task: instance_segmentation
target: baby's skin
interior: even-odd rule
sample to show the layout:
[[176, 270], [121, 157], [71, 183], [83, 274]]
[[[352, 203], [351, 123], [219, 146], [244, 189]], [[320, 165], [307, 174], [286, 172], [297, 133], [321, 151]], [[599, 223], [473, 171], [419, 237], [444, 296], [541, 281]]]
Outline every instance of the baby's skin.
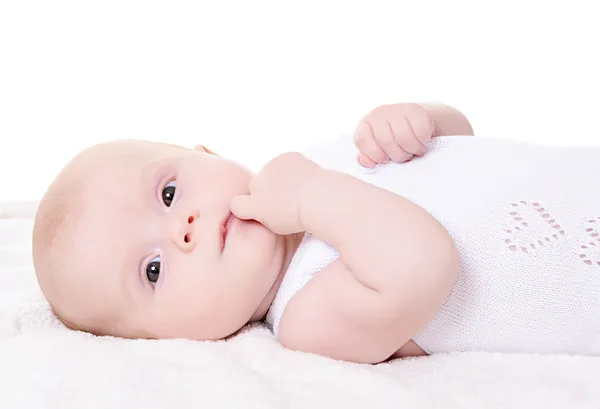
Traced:
[[[38, 282], [54, 313], [67, 327], [96, 334], [133, 338], [185, 338], [195, 340], [219, 340], [236, 333], [244, 325], [264, 319], [305, 231], [331, 244], [341, 256], [322, 270], [290, 301], [281, 321], [278, 337], [283, 347], [361, 363], [377, 363], [395, 357], [425, 354], [411, 339], [434, 316], [453, 287], [459, 268], [459, 255], [447, 231], [429, 213], [406, 198], [333, 170], [323, 168], [297, 152], [286, 152], [273, 159], [257, 174], [201, 145], [192, 150], [172, 145], [138, 141], [117, 141], [94, 146], [77, 155], [57, 176], [40, 202], [33, 232], [33, 255]], [[446, 135], [474, 135], [466, 116], [450, 106], [404, 103], [377, 107], [358, 123], [354, 137], [358, 162], [367, 167], [390, 161], [401, 163], [425, 154], [429, 139]]]

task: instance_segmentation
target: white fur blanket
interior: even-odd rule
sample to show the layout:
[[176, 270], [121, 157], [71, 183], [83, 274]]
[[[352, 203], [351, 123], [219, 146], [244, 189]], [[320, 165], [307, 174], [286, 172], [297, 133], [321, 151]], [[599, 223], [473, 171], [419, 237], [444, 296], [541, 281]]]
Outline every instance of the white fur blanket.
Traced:
[[258, 324], [248, 328], [228, 341], [210, 342], [128, 340], [96, 337], [66, 329], [54, 319], [37, 287], [31, 261], [30, 238], [35, 203], [2, 203], [0, 211], [0, 408], [212, 408], [346, 408], [486, 408], [544, 408], [600, 408], [600, 357], [510, 355], [477, 353], [442, 355], [416, 359], [400, 360], [374, 366], [353, 364], [283, 349], [268, 330]]

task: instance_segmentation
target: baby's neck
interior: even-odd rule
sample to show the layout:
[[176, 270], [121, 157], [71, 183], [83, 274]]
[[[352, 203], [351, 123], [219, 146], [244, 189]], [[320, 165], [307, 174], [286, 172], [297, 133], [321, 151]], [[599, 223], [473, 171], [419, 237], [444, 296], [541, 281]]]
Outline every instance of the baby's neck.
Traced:
[[296, 252], [304, 236], [305, 232], [301, 232], [290, 235], [284, 236], [284, 256], [279, 273], [273, 285], [267, 295], [251, 318], [250, 322], [260, 321], [265, 317], [278, 291], [282, 281], [294, 255]]

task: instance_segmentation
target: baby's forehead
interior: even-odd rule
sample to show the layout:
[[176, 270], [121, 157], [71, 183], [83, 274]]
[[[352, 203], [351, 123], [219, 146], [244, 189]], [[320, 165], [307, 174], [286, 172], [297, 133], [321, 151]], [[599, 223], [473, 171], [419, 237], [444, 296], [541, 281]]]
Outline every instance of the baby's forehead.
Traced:
[[[166, 158], [172, 153], [175, 146], [153, 142], [141, 141], [132, 141], [127, 140], [106, 143], [94, 146], [80, 153], [71, 163], [61, 177], [69, 178], [74, 176], [85, 182], [83, 187], [91, 187], [117, 183], [126, 184], [132, 180], [136, 184], [140, 172], [146, 171], [148, 167], [160, 160]], [[182, 148], [178, 148], [180, 152]]]
[[81, 152], [79, 156], [80, 161], [85, 162], [112, 162], [123, 163], [121, 160], [125, 158], [139, 161], [150, 160], [157, 156], [160, 156], [173, 149], [173, 145], [147, 141], [129, 140], [122, 140], [95, 145]]
[[101, 183], [91, 183], [83, 189], [83, 197], [81, 212], [71, 236], [70, 258], [75, 266], [84, 267], [76, 269], [73, 273], [79, 275], [84, 271], [85, 278], [83, 283], [95, 292], [112, 299], [120, 299], [123, 286], [119, 279], [121, 270], [128, 265], [134, 265], [132, 250], [138, 245], [139, 232], [143, 227], [143, 218], [146, 214], [143, 197], [144, 190], [133, 178], [124, 176], [118, 177], [106, 177], [107, 172], [103, 172], [104, 179], [99, 178]]
[[165, 143], [139, 140], [121, 140], [98, 144], [84, 150], [75, 157], [71, 163], [72, 166], [85, 166], [87, 164], [112, 163], [123, 163], [123, 159], [134, 160], [139, 161], [150, 160], [175, 152], [181, 152], [187, 149], [180, 146]]
[[66, 184], [73, 182], [72, 188], [78, 190], [81, 199], [78, 205], [80, 209], [75, 235], [77, 240], [82, 240], [102, 232], [103, 236], [120, 237], [120, 228], [125, 228], [135, 219], [149, 195], [153, 193], [152, 181], [152, 164], [157, 158], [149, 144], [141, 143], [112, 143], [93, 148], [89, 151], [83, 153], [84, 156], [76, 159], [82, 163], [74, 162], [74, 166], [62, 176]]

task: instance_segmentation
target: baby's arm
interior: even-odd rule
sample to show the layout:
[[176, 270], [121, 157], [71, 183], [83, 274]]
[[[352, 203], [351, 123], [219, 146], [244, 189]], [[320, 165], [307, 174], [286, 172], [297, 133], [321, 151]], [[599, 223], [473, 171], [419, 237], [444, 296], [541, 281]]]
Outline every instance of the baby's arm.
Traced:
[[300, 220], [304, 230], [329, 243], [338, 251], [343, 261], [361, 283], [395, 302], [396, 289], [407, 284], [415, 285], [413, 278], [423, 279], [427, 282], [437, 281], [436, 277], [447, 274], [442, 271], [456, 264], [447, 262], [457, 256], [451, 237], [440, 223], [424, 209], [404, 197], [335, 170], [322, 169], [319, 178], [308, 189], [300, 204]]
[[[340, 263], [319, 281], [327, 286], [331, 293], [326, 295], [315, 286], [322, 275], [315, 276], [312, 296], [306, 296], [302, 307], [290, 310], [299, 319], [283, 318], [279, 337], [283, 345], [291, 348], [358, 362], [378, 362], [387, 358], [419, 331], [439, 309], [454, 283], [458, 270], [458, 253], [449, 235], [439, 222], [423, 209], [405, 198], [347, 175], [331, 170], [323, 170], [302, 198], [300, 206], [300, 222], [306, 231], [331, 244], [340, 254]], [[313, 323], [306, 328], [293, 328], [299, 322]], [[317, 303], [334, 311], [320, 311]], [[358, 339], [369, 340], [367, 345], [363, 345]]]

